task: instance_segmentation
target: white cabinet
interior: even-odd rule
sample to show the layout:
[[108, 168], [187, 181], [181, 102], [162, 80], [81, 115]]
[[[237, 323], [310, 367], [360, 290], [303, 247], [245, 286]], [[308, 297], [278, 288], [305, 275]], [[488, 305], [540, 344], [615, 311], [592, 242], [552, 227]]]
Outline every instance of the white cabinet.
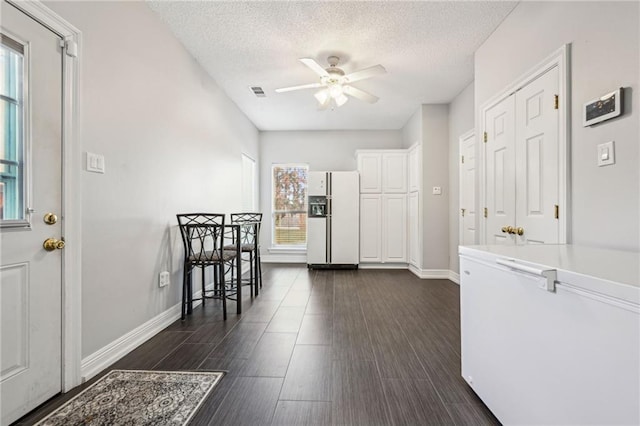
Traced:
[[360, 174], [360, 193], [382, 193], [382, 178], [383, 174], [382, 169], [382, 157], [380, 153], [360, 153], [358, 156], [358, 170]]
[[395, 150], [383, 151], [377, 150], [377, 152], [366, 151], [358, 153], [358, 170], [360, 174], [360, 193], [407, 193], [408, 170], [407, 163], [407, 152], [404, 150]]
[[404, 151], [400, 153], [382, 153], [382, 193], [407, 193], [407, 155]]
[[360, 197], [360, 262], [382, 262], [382, 200], [380, 194], [362, 194]]
[[383, 226], [382, 240], [383, 242], [383, 262], [403, 263], [407, 261], [407, 198], [406, 194], [382, 194]]
[[360, 199], [360, 262], [388, 263], [407, 263], [407, 194], [361, 194]]
[[357, 153], [358, 170], [360, 175], [360, 263], [407, 263], [408, 212], [407, 193], [409, 182], [408, 150], [364, 150]]

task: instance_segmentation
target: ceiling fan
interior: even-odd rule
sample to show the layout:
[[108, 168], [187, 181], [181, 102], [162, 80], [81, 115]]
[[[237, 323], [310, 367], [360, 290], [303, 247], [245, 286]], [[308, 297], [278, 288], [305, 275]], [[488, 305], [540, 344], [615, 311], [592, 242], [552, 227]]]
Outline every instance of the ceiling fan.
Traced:
[[372, 104], [378, 101], [379, 98], [369, 93], [355, 87], [350, 84], [376, 75], [386, 73], [385, 68], [380, 64], [347, 74], [341, 68], [337, 68], [340, 58], [336, 56], [329, 56], [327, 60], [329, 67], [325, 69], [313, 59], [309, 58], [301, 58], [300, 61], [321, 77], [319, 82], [277, 89], [275, 91], [279, 93], [303, 89], [322, 88], [314, 94], [319, 103], [319, 109], [323, 110], [327, 108], [333, 103], [338, 107], [344, 105], [348, 100], [348, 95], [361, 100]]

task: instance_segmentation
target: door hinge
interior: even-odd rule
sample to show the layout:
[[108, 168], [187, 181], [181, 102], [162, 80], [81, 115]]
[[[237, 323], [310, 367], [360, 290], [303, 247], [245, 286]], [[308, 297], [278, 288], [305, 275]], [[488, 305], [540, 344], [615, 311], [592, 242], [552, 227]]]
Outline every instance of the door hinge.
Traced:
[[559, 109], [559, 95], [555, 94], [557, 95], [554, 95], [554, 109]]
[[554, 213], [555, 219], [559, 219], [559, 205], [556, 204], [555, 206]]
[[461, 156], [461, 163], [464, 164], [464, 156]]
[[485, 131], [483, 135], [483, 140], [485, 144], [488, 140], [488, 135], [486, 131]]
[[464, 217], [465, 215], [465, 209], [463, 208], [461, 208], [461, 216]]
[[485, 206], [484, 208], [484, 218], [487, 218], [488, 216], [488, 210]]
[[63, 42], [62, 40], [63, 45], [62, 47], [64, 48], [66, 55], [70, 57], [77, 58], [78, 56], [78, 46], [76, 42], [72, 40], [64, 40]]

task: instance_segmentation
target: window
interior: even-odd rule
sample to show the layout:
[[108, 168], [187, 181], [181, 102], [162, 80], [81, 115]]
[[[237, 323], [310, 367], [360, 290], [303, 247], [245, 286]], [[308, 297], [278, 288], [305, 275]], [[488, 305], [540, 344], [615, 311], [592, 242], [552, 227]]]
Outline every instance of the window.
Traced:
[[277, 246], [302, 247], [306, 246], [307, 198], [307, 184], [308, 166], [304, 164], [273, 164], [272, 169], [272, 186], [273, 190], [272, 221], [273, 225], [272, 234], [272, 245]]
[[256, 211], [256, 169], [255, 160], [244, 154], [242, 154], [242, 207], [244, 212], [252, 212]]
[[2, 34], [0, 48], [0, 113], [2, 117], [2, 123], [0, 128], [3, 138], [0, 148], [0, 222], [4, 225], [24, 225], [26, 209], [25, 194], [25, 159], [24, 126], [25, 117], [24, 96], [24, 46]]

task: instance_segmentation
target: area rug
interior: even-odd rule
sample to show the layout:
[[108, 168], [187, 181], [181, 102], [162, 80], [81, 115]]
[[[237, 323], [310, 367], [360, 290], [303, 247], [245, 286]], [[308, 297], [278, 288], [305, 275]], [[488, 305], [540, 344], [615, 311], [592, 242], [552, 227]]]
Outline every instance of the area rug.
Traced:
[[128, 370], [113, 370], [36, 424], [36, 426], [107, 425], [186, 425], [194, 415], [208, 395], [218, 383], [224, 374], [223, 372], [150, 371]]

